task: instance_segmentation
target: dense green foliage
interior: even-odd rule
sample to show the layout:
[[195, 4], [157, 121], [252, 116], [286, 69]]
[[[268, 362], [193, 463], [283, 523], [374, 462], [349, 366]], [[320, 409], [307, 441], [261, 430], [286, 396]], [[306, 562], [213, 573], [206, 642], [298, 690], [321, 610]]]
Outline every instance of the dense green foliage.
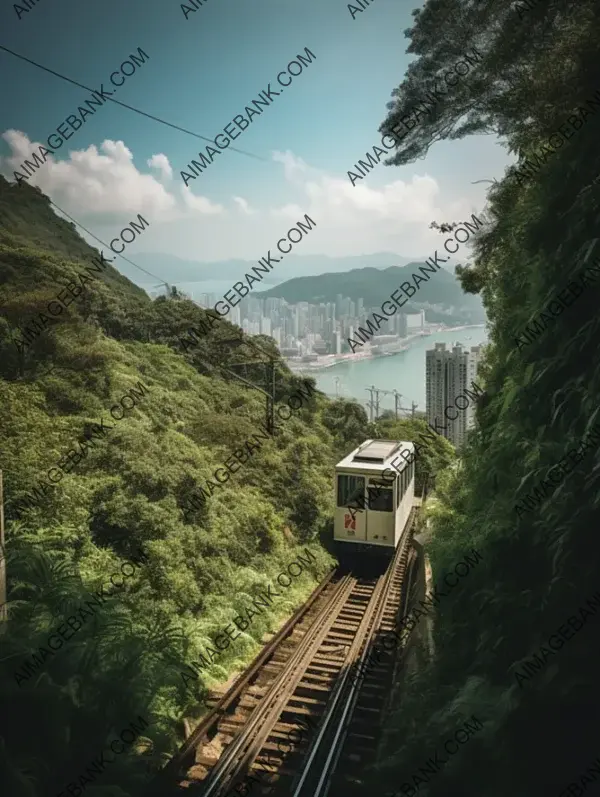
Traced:
[[[182, 509], [191, 488], [202, 483], [264, 425], [264, 400], [224, 371], [246, 362], [242, 376], [264, 386], [266, 359], [245, 341], [240, 329], [223, 320], [193, 346], [181, 346], [190, 328], [201, 329], [207, 314], [176, 292], [154, 301], [110, 267], [89, 281], [86, 290], [23, 347], [15, 343], [55, 296], [98, 255], [51, 209], [45, 196], [29, 186], [13, 187], [0, 178], [0, 461], [4, 478], [9, 619], [0, 635], [0, 793], [16, 797], [56, 795], [79, 776], [113, 736], [141, 716], [151, 723], [127, 755], [122, 755], [85, 790], [92, 797], [123, 797], [138, 794], [148, 780], [147, 763], [161, 764], [182, 740], [182, 719], [197, 721], [208, 687], [224, 681], [257, 653], [262, 636], [288, 618], [332, 565], [333, 464], [376, 431], [357, 402], [329, 401], [316, 390], [288, 420], [277, 419], [278, 430], [186, 521]], [[213, 638], [306, 549], [316, 558], [272, 607], [253, 619], [252, 625], [194, 681], [181, 677], [188, 664], [205, 654]], [[17, 504], [100, 418], [114, 427], [33, 507], [18, 509]], [[50, 636], [81, 610], [102, 586], [110, 594], [110, 577], [142, 548], [147, 558], [104, 605], [98, 606], [59, 650], [44, 658]], [[276, 359], [276, 401], [281, 404], [303, 384], [279, 359], [272, 339], [264, 337], [259, 344]], [[149, 389], [118, 423], [108, 414], [119, 398], [140, 382]], [[27, 676], [23, 668], [35, 652], [43, 665]], [[432, 447], [435, 468], [447, 461]]]
[[[485, 371], [487, 401], [478, 411], [478, 428], [459, 468], [438, 481], [438, 500], [432, 511], [431, 557], [435, 583], [475, 546], [484, 560], [438, 608], [435, 623], [436, 657], [402, 686], [371, 788], [411, 795], [412, 777], [465, 719], [476, 714], [485, 727], [436, 774], [422, 779], [417, 796], [529, 797], [559, 793], [582, 774], [597, 756], [598, 678], [598, 617], [591, 618], [537, 674], [519, 687], [515, 674], [570, 616], [579, 617], [578, 608], [598, 590], [599, 546], [595, 541], [600, 491], [599, 454], [594, 450], [537, 508], [519, 518], [513, 507], [597, 423], [600, 386], [596, 355], [600, 330], [597, 287], [589, 287], [527, 347], [516, 344], [524, 328], [582, 267], [598, 256], [599, 185], [590, 186], [600, 171], [599, 110], [550, 157], [535, 176], [526, 179], [513, 166], [489, 194], [493, 228], [477, 236], [475, 265], [461, 276], [466, 288], [481, 292], [493, 327]], [[409, 51], [418, 54], [396, 96], [382, 130], [387, 129], [405, 114], [422, 89], [474, 44], [486, 57], [431, 118], [412, 131], [393, 160], [403, 164], [423, 155], [434, 140], [496, 130], [521, 157], [536, 150], [599, 86], [598, 45], [600, 6], [591, 0], [571, 4], [549, 0], [530, 9], [524, 4], [437, 0], [416, 13]]]
[[[280, 297], [291, 303], [305, 302], [335, 302], [338, 294], [356, 300], [362, 297], [366, 307], [381, 307], [382, 303], [389, 299], [391, 293], [398, 290], [401, 283], [407, 281], [413, 286], [411, 276], [415, 271], [420, 277], [419, 267], [424, 263], [412, 263], [405, 266], [393, 266], [383, 269], [368, 268], [354, 269], [345, 273], [328, 273], [316, 276], [294, 278], [266, 291], [261, 292], [261, 297]], [[463, 292], [455, 276], [442, 268], [431, 276], [429, 280], [420, 286], [413, 302], [408, 301], [402, 308], [403, 313], [417, 312], [423, 303], [455, 308], [451, 316], [427, 309], [427, 319], [433, 322], [478, 323], [485, 321], [485, 315], [479, 299]]]

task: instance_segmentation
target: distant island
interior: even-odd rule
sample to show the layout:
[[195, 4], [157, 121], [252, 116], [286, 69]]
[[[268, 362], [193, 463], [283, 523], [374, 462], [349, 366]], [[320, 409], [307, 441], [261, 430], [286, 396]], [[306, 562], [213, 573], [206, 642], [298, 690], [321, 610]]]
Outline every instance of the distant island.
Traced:
[[[261, 299], [273, 297], [282, 298], [290, 304], [305, 302], [312, 304], [335, 302], [337, 297], [341, 295], [354, 301], [363, 300], [365, 309], [379, 309], [382, 303], [405, 281], [411, 282], [410, 277], [424, 262], [412, 262], [402, 266], [391, 266], [384, 269], [369, 267], [356, 269], [343, 273], [329, 273], [291, 279], [279, 285], [257, 294]], [[458, 279], [449, 270], [441, 269], [418, 291], [418, 301], [408, 302], [401, 310], [406, 313], [416, 313], [425, 309], [427, 321], [446, 325], [483, 324], [487, 319], [480, 297], [464, 293]]]
[[[228, 259], [216, 261], [206, 261], [186, 259], [171, 254], [138, 252], [133, 259], [140, 266], [158, 274], [168, 274], [172, 284], [183, 282], [212, 282], [216, 280], [226, 280], [239, 281], [256, 263], [256, 259]], [[308, 255], [287, 255], [284, 264], [278, 265], [277, 270], [263, 278], [265, 282], [278, 283], [293, 278], [351, 271], [366, 266], [377, 269], [384, 269], [390, 266], [403, 266], [412, 259], [390, 252], [346, 256]], [[125, 260], [118, 264], [120, 271], [137, 284], [155, 282], [150, 275], [146, 276], [131, 266]], [[265, 253], [259, 252], [257, 257]], [[198, 290], [202, 290], [199, 283]]]

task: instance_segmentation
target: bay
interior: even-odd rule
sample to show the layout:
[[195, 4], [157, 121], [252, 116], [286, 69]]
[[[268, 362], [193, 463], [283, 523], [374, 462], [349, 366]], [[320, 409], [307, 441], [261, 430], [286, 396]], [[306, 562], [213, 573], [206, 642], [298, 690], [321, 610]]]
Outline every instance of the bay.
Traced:
[[[370, 399], [370, 395], [366, 388], [373, 386], [381, 390], [396, 390], [402, 394], [401, 405], [410, 409], [412, 401], [416, 402], [418, 411], [425, 411], [426, 384], [425, 380], [426, 364], [425, 354], [428, 349], [433, 349], [435, 343], [445, 343], [447, 349], [458, 342], [465, 348], [487, 343], [487, 330], [482, 327], [470, 327], [465, 329], [447, 330], [413, 340], [408, 350], [390, 356], [344, 362], [322, 369], [307, 369], [303, 373], [316, 379], [318, 389], [333, 397], [337, 394], [341, 397], [358, 400], [364, 407]], [[394, 409], [394, 396], [379, 393], [379, 410]]]

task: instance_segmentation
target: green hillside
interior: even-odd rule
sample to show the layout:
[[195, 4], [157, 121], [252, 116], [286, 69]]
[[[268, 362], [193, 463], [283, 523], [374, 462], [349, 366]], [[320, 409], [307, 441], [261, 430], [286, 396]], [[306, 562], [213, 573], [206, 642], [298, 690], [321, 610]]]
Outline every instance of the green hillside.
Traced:
[[[129, 755], [120, 755], [89, 789], [91, 797], [139, 795], [150, 778], [146, 767], [159, 767], [183, 740], [183, 718], [193, 724], [202, 713], [208, 687], [223, 681], [257, 654], [262, 636], [287, 620], [331, 566], [333, 464], [375, 430], [358, 403], [326, 400], [309, 381], [291, 375], [267, 337], [259, 343], [276, 361], [276, 434], [272, 438], [264, 430], [265, 408], [262, 393], [247, 388], [223, 370], [245, 361], [244, 377], [264, 387], [267, 358], [246, 343], [240, 329], [223, 320], [211, 329], [206, 313], [176, 294], [153, 301], [111, 267], [96, 268], [98, 254], [52, 211], [45, 196], [27, 185], [17, 188], [0, 179], [0, 407], [0, 467], [3, 471], [9, 618], [0, 639], [0, 704], [4, 721], [0, 737], [0, 792], [14, 797], [44, 797], [65, 791], [115, 734], [132, 723], [139, 729]], [[226, 648], [219, 633], [237, 618], [242, 626], [256, 600], [293, 561], [302, 562], [302, 574]], [[434, 472], [453, 457], [448, 444], [438, 439], [424, 458], [425, 469]], [[397, 434], [416, 435], [425, 425], [419, 421], [395, 428]], [[57, 294], [66, 306], [54, 317], [47, 307], [57, 309]]]

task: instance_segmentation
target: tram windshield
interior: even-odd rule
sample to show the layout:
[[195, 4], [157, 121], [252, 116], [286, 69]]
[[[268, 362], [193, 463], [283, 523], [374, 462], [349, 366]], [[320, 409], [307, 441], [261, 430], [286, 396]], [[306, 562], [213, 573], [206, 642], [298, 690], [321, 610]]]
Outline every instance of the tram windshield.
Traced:
[[359, 507], [364, 507], [365, 478], [360, 476], [338, 475], [337, 504], [338, 507]]
[[369, 490], [369, 497], [368, 506], [370, 510], [388, 512], [393, 512], [393, 489], [383, 489], [380, 487], [371, 487]]

